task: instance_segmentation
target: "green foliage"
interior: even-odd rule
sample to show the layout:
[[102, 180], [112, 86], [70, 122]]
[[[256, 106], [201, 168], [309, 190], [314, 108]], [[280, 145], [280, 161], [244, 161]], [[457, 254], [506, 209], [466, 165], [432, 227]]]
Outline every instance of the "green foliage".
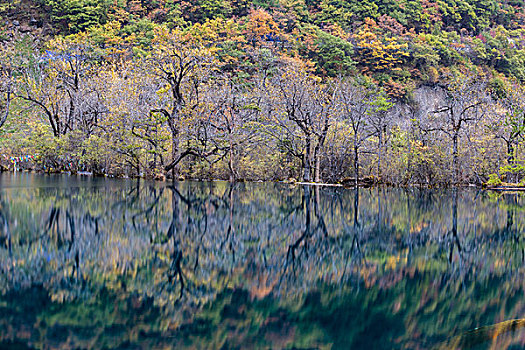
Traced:
[[342, 39], [324, 32], [322, 31], [318, 31], [315, 43], [317, 49], [309, 55], [311, 59], [315, 61], [318, 72], [323, 75], [333, 77], [341, 75], [347, 75], [353, 71], [356, 63], [352, 60], [353, 50], [352, 45], [348, 42]]
[[139, 19], [130, 23], [122, 28], [122, 34], [128, 36], [132, 36], [132, 40], [137, 47], [142, 48], [148, 48], [150, 45], [154, 37], [155, 24], [148, 19]]
[[258, 8], [262, 8], [267, 9], [278, 5], [278, 0], [252, 0], [253, 7]]
[[77, 157], [79, 166], [84, 167], [95, 170], [96, 173], [101, 173], [104, 166], [104, 161], [107, 156], [110, 146], [109, 142], [103, 138], [99, 136], [95, 135], [90, 135], [90, 137], [84, 140], [81, 145], [76, 152]]
[[502, 180], [500, 179], [499, 175], [495, 174], [491, 174], [489, 177], [489, 179], [486, 183], [486, 185], [490, 187], [494, 187], [498, 186], [502, 184]]
[[491, 95], [496, 99], [503, 99], [508, 96], [506, 89], [506, 84], [504, 80], [499, 77], [493, 77], [489, 82], [489, 87]]
[[185, 19], [191, 22], [199, 22], [201, 23], [209, 19], [213, 19], [218, 17], [222, 17], [231, 16], [231, 9], [229, 1], [223, 0], [191, 0], [187, 2], [183, 2], [183, 4], [181, 7], [182, 13]]
[[327, 0], [322, 0], [319, 6], [321, 10], [316, 16], [316, 22], [320, 24], [323, 23], [336, 23], [345, 29], [349, 29], [353, 27], [356, 20], [361, 20], [365, 18], [376, 18], [378, 15], [378, 7], [374, 2], [369, 0], [361, 1], [328, 0]]
[[515, 161], [514, 163], [505, 165], [505, 166], [500, 167], [499, 173], [503, 176], [505, 176], [522, 173], [525, 171], [525, 165], [521, 164], [519, 164], [523, 162]]
[[49, 0], [51, 1], [46, 1], [44, 5], [50, 9], [50, 13], [51, 19], [59, 25], [63, 31], [70, 33], [75, 33], [86, 29], [91, 26], [101, 24], [105, 22], [107, 13], [108, 6], [110, 2], [107, 0]]

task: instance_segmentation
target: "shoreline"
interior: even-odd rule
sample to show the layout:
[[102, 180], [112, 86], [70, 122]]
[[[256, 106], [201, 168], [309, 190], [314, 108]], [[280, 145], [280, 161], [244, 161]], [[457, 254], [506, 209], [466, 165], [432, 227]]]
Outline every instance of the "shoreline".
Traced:
[[[364, 183], [359, 184], [357, 188], [377, 188], [381, 187], [394, 188], [408, 188], [431, 189], [475, 188], [482, 190], [488, 190], [498, 192], [525, 192], [525, 186], [520, 186], [517, 184], [513, 184], [494, 186], [490, 186], [467, 183], [456, 186], [451, 185], [447, 186], [439, 184], [403, 184], [381, 183], [371, 183], [363, 180]], [[77, 176], [97, 178], [121, 179], [125, 180], [133, 179], [149, 181], [161, 183], [168, 183], [173, 182], [173, 179], [164, 177], [160, 178], [157, 176], [153, 177], [137, 176], [132, 177], [125, 175], [95, 174], [86, 171], [80, 172], [49, 172], [23, 169], [25, 170], [14, 171], [10, 169], [0, 169], [0, 174], [7, 173], [15, 174], [16, 173], [29, 173], [43, 175], [60, 175]], [[333, 183], [296, 181], [292, 179], [284, 180], [254, 180], [238, 179], [232, 183], [277, 183], [295, 186], [294, 185], [316, 187], [332, 187], [350, 189], [356, 188], [352, 181], [348, 185], [341, 183]], [[182, 176], [175, 181], [187, 181], [210, 182], [219, 181], [232, 182], [227, 179], [213, 178], [214, 179], [192, 178], [186, 178]]]

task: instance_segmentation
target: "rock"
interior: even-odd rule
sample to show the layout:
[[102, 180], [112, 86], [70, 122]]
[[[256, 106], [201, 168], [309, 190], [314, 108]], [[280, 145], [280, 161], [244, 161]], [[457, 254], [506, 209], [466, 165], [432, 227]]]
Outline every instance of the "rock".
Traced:
[[23, 25], [19, 27], [19, 31], [22, 33], [27, 33], [32, 31], [32, 28], [31, 27], [26, 25]]
[[156, 174], [155, 173], [154, 180], [159, 181], [166, 181], [166, 176], [163, 174]]

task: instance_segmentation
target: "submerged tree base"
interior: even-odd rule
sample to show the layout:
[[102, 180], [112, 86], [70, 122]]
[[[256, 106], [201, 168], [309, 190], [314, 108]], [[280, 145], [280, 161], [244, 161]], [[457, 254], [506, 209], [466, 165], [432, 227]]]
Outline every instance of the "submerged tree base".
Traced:
[[310, 182], [298, 181], [293, 178], [283, 180], [278, 178], [274, 179], [249, 179], [239, 178], [232, 181], [226, 177], [199, 177], [178, 175], [174, 180], [171, 173], [164, 174], [160, 173], [154, 174], [146, 174], [142, 173], [138, 175], [121, 173], [109, 173], [85, 171], [73, 171], [53, 169], [38, 169], [34, 167], [14, 169], [0, 165], [0, 172], [15, 173], [30, 173], [52, 175], [58, 175], [60, 174], [74, 176], [101, 177], [127, 179], [141, 179], [161, 182], [184, 181], [223, 181], [235, 183], [255, 183], [259, 182], [270, 183], [276, 182], [291, 185], [326, 187], [340, 187], [349, 189], [354, 188], [373, 188], [377, 187], [398, 188], [440, 189], [451, 188], [462, 188], [471, 187], [499, 191], [525, 191], [525, 184], [521, 184], [503, 183], [497, 186], [489, 186], [485, 183], [483, 184], [461, 183], [457, 184], [447, 183], [412, 183], [402, 182], [400, 183], [380, 181], [376, 178], [372, 176], [360, 178], [356, 187], [354, 178], [346, 178], [338, 182]]

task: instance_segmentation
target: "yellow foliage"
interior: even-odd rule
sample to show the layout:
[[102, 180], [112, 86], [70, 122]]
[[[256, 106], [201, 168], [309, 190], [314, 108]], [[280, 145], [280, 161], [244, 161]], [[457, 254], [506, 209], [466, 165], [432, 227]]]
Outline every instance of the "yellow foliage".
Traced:
[[364, 71], [370, 70], [375, 71], [391, 70], [396, 66], [402, 63], [404, 58], [408, 56], [406, 50], [408, 46], [406, 43], [399, 43], [395, 37], [383, 37], [378, 35], [378, 26], [372, 19], [366, 18], [365, 23], [354, 37], [357, 43], [356, 48], [359, 54], [360, 61]]

